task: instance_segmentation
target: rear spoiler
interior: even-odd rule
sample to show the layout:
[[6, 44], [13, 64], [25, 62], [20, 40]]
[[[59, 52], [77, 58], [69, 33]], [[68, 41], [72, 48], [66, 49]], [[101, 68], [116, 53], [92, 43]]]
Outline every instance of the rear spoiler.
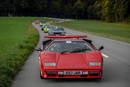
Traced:
[[88, 36], [86, 35], [69, 35], [65, 36], [45, 36], [45, 38], [84, 38]]

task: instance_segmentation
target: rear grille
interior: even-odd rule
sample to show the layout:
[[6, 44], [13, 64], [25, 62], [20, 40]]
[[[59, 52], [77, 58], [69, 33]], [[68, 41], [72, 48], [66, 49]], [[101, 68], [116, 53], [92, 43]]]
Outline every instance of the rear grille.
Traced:
[[100, 74], [90, 74], [90, 76], [98, 76]]
[[48, 76], [56, 76], [57, 72], [53, 71], [50, 71], [46, 72]]
[[66, 75], [59, 75], [59, 77], [64, 77]]
[[87, 77], [89, 75], [79, 75], [82, 77]]
[[52, 71], [48, 71], [47, 74], [56, 74], [58, 72]]
[[89, 74], [91, 76], [98, 76], [100, 73], [100, 71], [90, 71]]
[[56, 32], [53, 34], [62, 34], [60, 32]]
[[47, 71], [46, 74], [47, 72], [47, 76], [55, 76], [64, 77], [71, 76], [74, 77], [72, 76], [85, 77], [94, 76], [98, 76], [102, 73], [99, 71]]
[[56, 76], [56, 74], [46, 74], [49, 76]]

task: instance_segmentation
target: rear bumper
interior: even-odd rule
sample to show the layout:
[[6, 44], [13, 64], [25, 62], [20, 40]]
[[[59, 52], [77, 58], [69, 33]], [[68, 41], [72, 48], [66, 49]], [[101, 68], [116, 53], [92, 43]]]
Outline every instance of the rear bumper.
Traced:
[[[88, 74], [80, 75], [63, 75], [65, 74], [59, 75], [58, 72], [64, 71], [68, 71], [66, 70], [47, 70], [43, 72], [41, 72], [43, 77], [46, 78], [102, 78], [102, 70], [72, 70], [73, 71], [88, 71]], [[46, 72], [57, 72], [55, 73], [49, 73], [49, 74]], [[67, 70], [70, 71], [71, 71], [71, 70]], [[94, 73], [95, 72], [97, 73]]]

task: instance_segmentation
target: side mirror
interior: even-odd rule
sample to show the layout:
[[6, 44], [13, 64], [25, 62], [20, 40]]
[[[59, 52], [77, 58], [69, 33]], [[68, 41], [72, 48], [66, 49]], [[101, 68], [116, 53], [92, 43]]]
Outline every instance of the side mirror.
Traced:
[[42, 51], [42, 49], [40, 48], [36, 48], [35, 51]]
[[100, 51], [104, 49], [104, 46], [101, 46], [101, 48], [100, 46], [98, 50]]

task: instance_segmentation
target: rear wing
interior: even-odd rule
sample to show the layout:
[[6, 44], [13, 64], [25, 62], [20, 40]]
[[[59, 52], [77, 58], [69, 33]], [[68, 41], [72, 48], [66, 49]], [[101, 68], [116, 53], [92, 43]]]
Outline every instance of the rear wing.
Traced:
[[84, 38], [88, 36], [86, 35], [68, 35], [66, 36], [45, 36], [45, 38], [54, 38], [52, 39], [59, 38]]

